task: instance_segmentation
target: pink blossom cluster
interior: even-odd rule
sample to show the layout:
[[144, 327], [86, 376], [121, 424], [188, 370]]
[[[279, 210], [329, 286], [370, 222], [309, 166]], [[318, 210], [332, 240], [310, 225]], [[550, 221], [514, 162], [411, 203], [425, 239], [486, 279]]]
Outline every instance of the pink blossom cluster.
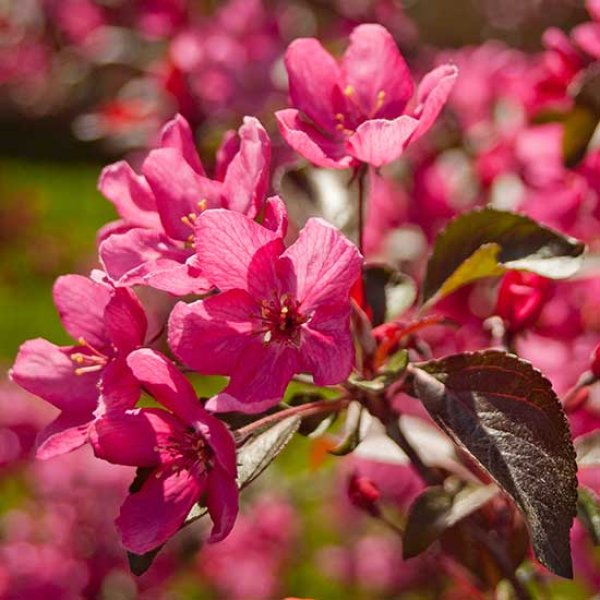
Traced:
[[[310, 436], [314, 462], [357, 449], [339, 487], [351, 502], [337, 501], [331, 519], [342, 527], [363, 515], [388, 531], [364, 538], [352, 548], [330, 547], [322, 554], [322, 569], [331, 576], [382, 595], [424, 586], [424, 578], [455, 581], [464, 594], [494, 586], [485, 554], [474, 556], [448, 537], [409, 564], [400, 559], [399, 525], [388, 514], [405, 514], [424, 491], [452, 479], [489, 484], [492, 479], [445, 438], [410, 388], [410, 367], [392, 366], [401, 357], [414, 364], [455, 353], [499, 348], [529, 360], [553, 382], [576, 442], [595, 432], [600, 421], [600, 321], [596, 312], [600, 278], [594, 261], [600, 248], [600, 152], [592, 130], [576, 152], [567, 154], [574, 120], [583, 112], [599, 121], [587, 95], [600, 52], [600, 6], [589, 0], [590, 20], [567, 34], [551, 29], [544, 35], [545, 49], [530, 56], [495, 42], [438, 54], [422, 76], [414, 78], [391, 32], [377, 23], [363, 23], [351, 29], [343, 52], [329, 52], [315, 37], [295, 37], [284, 52], [280, 31], [289, 13], [270, 15], [260, 2], [228, 1], [209, 22], [191, 16], [184, 1], [140, 2], [133, 16], [143, 37], [168, 40], [168, 54], [154, 72], [174, 98], [179, 112], [163, 126], [143, 159], [113, 163], [103, 169], [97, 186], [119, 215], [97, 234], [98, 267], [88, 275], [59, 276], [53, 288], [54, 303], [71, 344], [62, 346], [41, 338], [24, 342], [9, 373], [12, 381], [61, 411], [37, 437], [36, 456], [47, 460], [89, 444], [96, 458], [137, 470], [116, 522], [122, 546], [136, 556], [155, 552], [184, 527], [207, 512], [213, 525], [205, 541], [224, 543], [201, 550], [198, 571], [227, 597], [269, 597], [279, 593], [278, 581], [264, 574], [286, 570], [298, 527], [284, 503], [264, 501], [251, 517], [239, 513], [240, 491], [259, 473], [246, 474], [246, 449], [272, 425], [302, 415], [295, 428]], [[483, 206], [516, 213], [586, 243], [592, 257], [579, 277], [562, 283], [530, 271], [497, 269], [434, 303], [418, 306], [428, 254], [451, 219]], [[525, 523], [506, 497], [498, 495], [476, 515], [510, 551], [516, 567], [529, 556]], [[81, 18], [49, 2], [65, 36], [83, 52], [106, 23], [106, 11], [88, 1], [77, 5]], [[262, 120], [246, 115], [236, 131], [226, 131], [214, 153], [199, 154], [194, 133], [203, 116], [260, 112]], [[585, 531], [572, 529], [573, 560], [591, 588], [599, 586]], [[270, 110], [281, 96], [267, 81], [278, 56], [287, 74], [289, 107]], [[315, 208], [313, 189], [324, 182], [325, 206], [343, 188], [340, 213], [353, 215], [348, 219]], [[328, 418], [346, 411], [346, 437], [330, 434]], [[380, 460], [381, 446], [395, 441], [403, 450], [392, 465]], [[597, 468], [580, 468], [578, 481], [598, 493]], [[402, 431], [389, 429], [399, 416], [409, 424]], [[209, 394], [203, 390], [217, 376], [222, 384]], [[232, 580], [227, 572], [233, 562], [239, 566], [239, 578]], [[351, 426], [350, 408], [359, 408], [358, 422]], [[388, 277], [374, 292], [373, 277]], [[382, 1], [378, 11], [393, 10]]]

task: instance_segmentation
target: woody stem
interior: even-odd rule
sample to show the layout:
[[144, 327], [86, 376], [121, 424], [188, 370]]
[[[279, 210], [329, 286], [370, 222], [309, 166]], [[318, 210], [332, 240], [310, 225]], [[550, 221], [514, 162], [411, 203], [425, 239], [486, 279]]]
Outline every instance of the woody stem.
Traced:
[[247, 437], [251, 433], [264, 427], [280, 421], [289, 417], [298, 415], [304, 417], [317, 414], [334, 412], [346, 408], [350, 402], [350, 398], [344, 397], [334, 400], [320, 400], [288, 408], [266, 416], [240, 428], [235, 431], [235, 437], [241, 440]]

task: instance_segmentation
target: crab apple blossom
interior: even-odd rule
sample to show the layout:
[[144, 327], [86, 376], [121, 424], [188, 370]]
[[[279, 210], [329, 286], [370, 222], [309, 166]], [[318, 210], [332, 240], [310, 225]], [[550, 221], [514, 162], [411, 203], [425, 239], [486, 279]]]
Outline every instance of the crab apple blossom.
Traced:
[[364, 163], [379, 167], [395, 160], [401, 155], [408, 144], [414, 142], [430, 129], [447, 100], [457, 76], [457, 68], [451, 65], [442, 65], [426, 75], [418, 87], [412, 109], [407, 107], [415, 91], [410, 72], [391, 35], [383, 26], [375, 24], [364, 24], [355, 28], [350, 37], [350, 44], [339, 64], [314, 38], [298, 39], [291, 43], [286, 52], [285, 61], [288, 74], [290, 99], [295, 108], [278, 111], [276, 115], [281, 134], [291, 147], [311, 162], [322, 167], [342, 169]]
[[126, 162], [121, 161], [104, 169], [99, 182], [99, 190], [114, 203], [123, 222], [106, 230], [99, 248], [100, 258], [109, 277], [118, 285], [147, 285], [178, 295], [209, 292], [211, 286], [191, 261], [194, 253], [190, 245], [195, 218], [204, 210], [214, 208], [225, 208], [245, 213], [254, 218], [265, 209], [270, 157], [270, 139], [257, 119], [246, 116], [237, 136], [228, 134], [217, 156], [217, 179], [208, 178], [195, 148], [192, 131], [187, 122], [180, 114], [163, 127], [160, 148], [151, 151], [143, 164], [140, 176]]
[[53, 296], [64, 328], [78, 343], [71, 346], [58, 346], [42, 338], [26, 341], [21, 347], [10, 373], [12, 380], [25, 389], [60, 409], [62, 413], [39, 435], [37, 454], [39, 458], [47, 458], [70, 451], [86, 443], [95, 414], [133, 407], [139, 397], [140, 389], [126, 362], [127, 355], [144, 343], [148, 322], [142, 306], [133, 292], [125, 288], [116, 289], [106, 284], [78, 275], [68, 275], [59, 278], [54, 285]]
[[129, 355], [127, 362], [133, 374], [149, 393], [168, 410], [145, 408], [107, 414], [96, 421], [91, 437], [92, 445], [97, 456], [112, 463], [146, 468], [148, 473], [139, 490], [129, 495], [122, 506], [117, 522], [123, 544], [130, 551], [141, 554], [158, 547], [178, 531], [194, 505], [201, 500], [205, 501], [214, 524], [208, 541], [215, 542], [227, 536], [233, 526], [238, 510], [237, 468], [234, 440], [223, 423], [207, 413], [200, 403], [192, 386], [173, 364], [160, 353], [147, 349], [141, 349]]
[[302, 372], [311, 373], [317, 385], [338, 384], [346, 379], [352, 367], [354, 352], [350, 326], [350, 291], [361, 272], [361, 256], [357, 248], [332, 226], [319, 219], [310, 219], [300, 233], [296, 242], [286, 249], [281, 236], [238, 213], [214, 209], [197, 218], [195, 231], [197, 259], [202, 266], [203, 274], [220, 290], [219, 294], [190, 304], [178, 303], [172, 312], [169, 323], [169, 343], [175, 354], [187, 365], [200, 373], [231, 376], [228, 387], [206, 404], [211, 410], [222, 411], [260, 412], [278, 403], [293, 375]]

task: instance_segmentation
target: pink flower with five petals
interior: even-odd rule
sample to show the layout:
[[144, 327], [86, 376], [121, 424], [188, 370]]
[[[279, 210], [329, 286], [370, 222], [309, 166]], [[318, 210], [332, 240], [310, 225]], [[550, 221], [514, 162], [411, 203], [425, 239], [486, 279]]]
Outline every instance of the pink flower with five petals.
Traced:
[[143, 308], [133, 292], [123, 288], [115, 289], [110, 286], [79, 275], [67, 275], [57, 279], [53, 290], [54, 300], [66, 331], [79, 342], [72, 346], [58, 346], [42, 338], [26, 341], [21, 347], [10, 373], [11, 379], [26, 390], [42, 398], [62, 411], [58, 417], [39, 434], [37, 456], [46, 459], [75, 449], [87, 442], [90, 427], [95, 418], [95, 414], [134, 407], [140, 394], [139, 385], [131, 373], [125, 360], [129, 353], [143, 344], [147, 328], [147, 320]]
[[429, 130], [446, 102], [457, 76], [457, 68], [451, 65], [443, 65], [428, 73], [417, 88], [414, 108], [407, 112], [407, 105], [415, 90], [409, 70], [390, 33], [379, 24], [364, 24], [355, 28], [350, 37], [350, 44], [340, 64], [313, 38], [300, 38], [291, 43], [286, 52], [285, 62], [288, 73], [290, 99], [295, 108], [278, 111], [276, 116], [281, 134], [291, 147], [314, 164], [322, 167], [342, 169], [364, 163], [379, 167], [397, 159], [409, 143], [414, 142]]
[[204, 274], [222, 293], [190, 304], [178, 303], [171, 314], [169, 325], [169, 342], [173, 351], [185, 364], [201, 373], [231, 376], [227, 388], [208, 402], [207, 407], [217, 411], [261, 412], [279, 402], [292, 376], [300, 372], [311, 373], [317, 385], [333, 385], [345, 380], [353, 367], [354, 351], [350, 327], [350, 289], [360, 275], [362, 258], [357, 248], [334, 227], [319, 219], [310, 219], [293, 245], [286, 249], [281, 235], [262, 226], [241, 214], [223, 210], [212, 210], [203, 214], [196, 222], [196, 253]]
[[207, 413], [199, 401], [191, 385], [172, 363], [159, 353], [148, 349], [141, 349], [129, 355], [127, 362], [135, 377], [153, 397], [169, 410], [146, 408], [108, 414], [96, 421], [91, 437], [96, 456], [115, 464], [143, 467], [149, 471], [139, 490], [129, 495], [122, 506], [116, 523], [124, 546], [132, 552], [142, 554], [158, 547], [177, 532], [196, 503], [204, 499], [214, 524], [208, 541], [215, 542], [225, 538], [233, 527], [238, 511], [238, 491], [235, 441], [223, 423]]

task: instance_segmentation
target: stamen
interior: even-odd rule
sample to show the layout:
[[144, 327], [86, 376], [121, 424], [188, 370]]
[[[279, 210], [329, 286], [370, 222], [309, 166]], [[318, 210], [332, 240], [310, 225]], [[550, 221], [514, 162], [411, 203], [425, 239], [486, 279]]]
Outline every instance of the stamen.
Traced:
[[198, 209], [202, 212], [206, 210], [208, 205], [207, 199], [203, 199], [199, 201], [197, 205]]
[[354, 95], [355, 94], [355, 90], [353, 86], [351, 85], [347, 85], [343, 92], [345, 96], [350, 97]]

